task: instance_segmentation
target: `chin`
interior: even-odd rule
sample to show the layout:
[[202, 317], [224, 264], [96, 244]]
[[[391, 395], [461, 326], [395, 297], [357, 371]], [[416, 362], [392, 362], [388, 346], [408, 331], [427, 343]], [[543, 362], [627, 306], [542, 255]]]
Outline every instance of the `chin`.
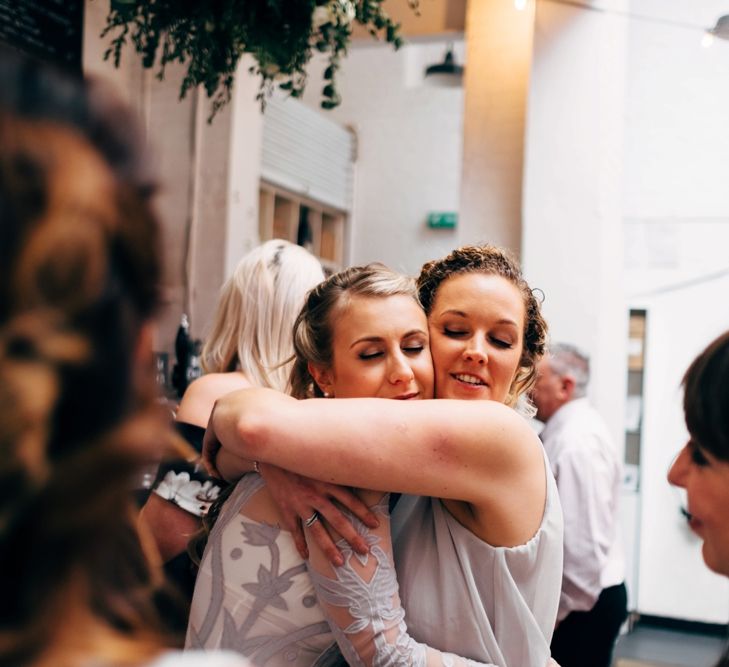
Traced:
[[708, 568], [717, 574], [729, 577], [729, 555], [725, 558], [721, 558], [711, 550], [707, 548], [706, 541], [702, 548], [702, 555], [705, 563]]

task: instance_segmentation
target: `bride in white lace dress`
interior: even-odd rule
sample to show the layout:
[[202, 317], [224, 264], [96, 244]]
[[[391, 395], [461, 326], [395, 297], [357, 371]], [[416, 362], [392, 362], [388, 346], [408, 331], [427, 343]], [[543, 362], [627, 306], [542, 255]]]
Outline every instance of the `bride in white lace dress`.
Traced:
[[[402, 499], [395, 514], [408, 517], [397, 529], [396, 559], [411, 635], [407, 635], [393, 567], [386, 507], [382, 492], [368, 492], [367, 500], [381, 511], [380, 528], [371, 531], [356, 523], [372, 545], [369, 557], [357, 556], [341, 544], [346, 566], [333, 568], [322, 553], [313, 548], [311, 562], [318, 598], [349, 664], [442, 664], [468, 660], [501, 665], [546, 665], [561, 579], [561, 515], [555, 489], [538, 441], [524, 421], [494, 399], [512, 404], [533, 377], [531, 362], [540, 354], [545, 332], [536, 301], [526, 299], [520, 284], [501, 275], [503, 252], [480, 247], [475, 254], [486, 255], [488, 266], [453, 276], [453, 263], [464, 265], [463, 255], [433, 265], [444, 277], [435, 280], [427, 307], [431, 310], [430, 343], [433, 348], [439, 397], [493, 399], [483, 402], [309, 401], [278, 400], [265, 392], [246, 392], [221, 401], [212, 418], [210, 435], [240, 453], [315, 477], [356, 486], [426, 495]], [[390, 375], [387, 348], [368, 332], [375, 326], [386, 327], [394, 315], [372, 312], [372, 323], [346, 328], [354, 309], [348, 295], [336, 309], [311, 313], [314, 327], [306, 337], [302, 362], [312, 373], [317, 394], [348, 398], [366, 395], [391, 396], [395, 392], [363, 391], [368, 366], [382, 366], [381, 376], [390, 384], [400, 382], [400, 397], [427, 397], [427, 391], [409, 386], [419, 378], [414, 372]], [[219, 624], [221, 634], [239, 627], [214, 588], [228, 562], [244, 553], [224, 546], [214, 557], [215, 533], [201, 572], [200, 590], [210, 583], [204, 602], [205, 613], [193, 615], [188, 639], [193, 646], [220, 646], [219, 640], [210, 642], [212, 626]], [[256, 595], [289, 586], [258, 570]], [[275, 601], [292, 628], [300, 631], [299, 612], [284, 599]], [[311, 349], [314, 340], [321, 346], [331, 321], [335, 333], [324, 356]], [[415, 312], [403, 324], [403, 333], [418, 331], [427, 338], [425, 324], [413, 327]], [[425, 647], [426, 643], [466, 658], [462, 659]], [[265, 663], [263, 657], [239, 645], [256, 662]], [[270, 605], [257, 598], [258, 607], [271, 613]]]

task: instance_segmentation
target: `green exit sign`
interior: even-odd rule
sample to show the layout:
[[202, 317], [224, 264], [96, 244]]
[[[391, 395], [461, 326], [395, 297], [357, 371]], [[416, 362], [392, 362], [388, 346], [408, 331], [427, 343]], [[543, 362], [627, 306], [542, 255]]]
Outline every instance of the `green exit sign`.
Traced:
[[434, 212], [428, 214], [427, 223], [430, 228], [452, 229], [456, 227], [458, 218], [457, 212]]

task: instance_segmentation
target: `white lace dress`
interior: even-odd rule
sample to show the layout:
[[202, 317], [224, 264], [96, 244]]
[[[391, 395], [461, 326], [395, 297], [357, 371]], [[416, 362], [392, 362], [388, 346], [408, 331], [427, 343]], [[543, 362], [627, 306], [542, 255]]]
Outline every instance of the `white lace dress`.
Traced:
[[345, 565], [335, 569], [319, 554], [312, 554], [312, 573], [296, 551], [291, 535], [275, 526], [253, 520], [239, 513], [265, 484], [259, 476], [251, 473], [243, 477], [224, 506], [210, 535], [196, 583], [185, 647], [196, 649], [224, 648], [239, 651], [255, 664], [271, 667], [343, 664], [341, 652], [349, 665], [412, 665], [477, 667], [480, 663], [444, 653], [414, 641], [407, 633], [392, 558], [386, 495], [372, 509], [380, 516], [380, 528], [371, 531], [353, 517], [354, 523], [370, 545], [371, 554], [358, 556], [343, 541], [338, 544], [345, 557]]
[[265, 483], [257, 474], [248, 474], [239, 481], [233, 493], [224, 505], [209, 538], [196, 580], [185, 647], [204, 649], [215, 648], [231, 649], [246, 655], [257, 665], [288, 665], [292, 667], [310, 666], [333, 642], [331, 631], [317, 604], [315, 593], [304, 562], [296, 550], [290, 534], [274, 526], [252, 520], [240, 514], [240, 510]]

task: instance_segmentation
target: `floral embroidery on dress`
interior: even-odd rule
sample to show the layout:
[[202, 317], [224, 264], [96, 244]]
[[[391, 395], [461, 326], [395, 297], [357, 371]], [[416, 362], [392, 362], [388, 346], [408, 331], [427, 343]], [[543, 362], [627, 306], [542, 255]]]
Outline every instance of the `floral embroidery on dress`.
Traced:
[[[387, 493], [371, 510], [381, 518], [381, 528], [388, 539], [374, 533], [350, 513], [345, 512], [359, 535], [363, 537], [370, 548], [369, 554], [361, 556], [353, 551], [344, 540], [337, 541], [337, 546], [344, 555], [345, 563], [339, 567], [326, 566], [326, 575], [310, 566], [310, 573], [322, 607], [328, 619], [343, 655], [350, 666], [365, 667], [489, 667], [473, 660], [436, 650], [416, 641], [408, 634], [404, 609], [399, 603], [399, 589], [392, 557], [392, 550], [389, 538], [389, 501]], [[364, 570], [360, 572], [353, 567], [355, 557]]]
[[[382, 534], [371, 531], [354, 516], [347, 514], [358, 532], [370, 547], [368, 555], [358, 555], [342, 540], [337, 543], [345, 558], [345, 564], [337, 569], [327, 563], [327, 575], [307, 568], [296, 551], [291, 535], [276, 526], [247, 519], [238, 512], [263, 484], [258, 475], [250, 474], [243, 478], [223, 507], [209, 540], [198, 577], [187, 640], [188, 648], [207, 648], [222, 647], [239, 651], [257, 665], [292, 665], [302, 667], [343, 665], [342, 654], [347, 665], [367, 667], [476, 667], [479, 663], [440, 652], [415, 641], [408, 634], [399, 598], [389, 536], [388, 499], [386, 495], [372, 509], [381, 519]], [[334, 636], [340, 649], [331, 647]]]
[[247, 519], [239, 514], [240, 508], [263, 484], [259, 476], [252, 474], [245, 477], [225, 504], [211, 534], [205, 553], [196, 588], [186, 646], [193, 648], [222, 647], [235, 650], [247, 656], [257, 665], [276, 664], [313, 664], [333, 643], [331, 631], [318, 606], [305, 564], [297, 554], [290, 534], [276, 526]]

